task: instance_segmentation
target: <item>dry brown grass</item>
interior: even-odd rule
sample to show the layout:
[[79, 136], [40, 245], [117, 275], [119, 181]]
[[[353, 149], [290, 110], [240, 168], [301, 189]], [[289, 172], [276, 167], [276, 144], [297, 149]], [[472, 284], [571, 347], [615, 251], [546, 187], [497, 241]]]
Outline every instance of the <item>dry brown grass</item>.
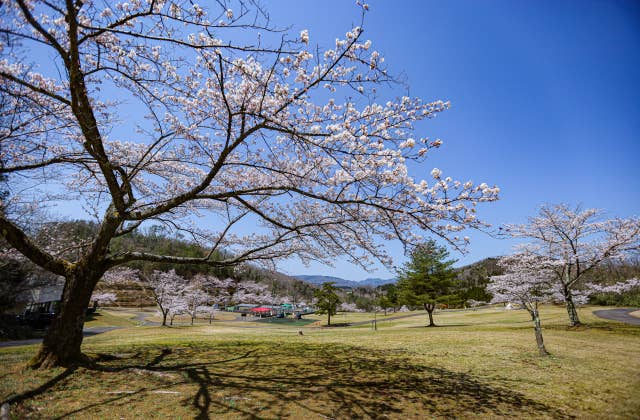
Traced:
[[24, 371], [24, 362], [35, 352], [35, 346], [0, 350], [0, 395], [5, 398], [36, 388], [59, 376], [46, 390], [12, 407], [17, 416], [92, 418], [420, 418], [438, 417], [531, 418], [636, 418], [640, 408], [640, 367], [637, 350], [640, 345], [640, 328], [597, 319], [587, 309], [580, 312], [588, 326], [578, 330], [565, 328], [566, 314], [557, 306], [543, 309], [546, 343], [553, 356], [544, 359], [536, 355], [533, 333], [525, 313], [488, 310], [437, 314], [436, 320], [442, 327], [424, 328], [425, 316], [380, 323], [378, 331], [371, 331], [368, 326], [330, 329], [303, 326], [304, 336], [297, 335], [298, 329], [277, 325], [254, 328], [254, 323], [169, 328], [140, 327], [117, 330], [86, 339], [84, 350], [94, 356], [95, 364], [73, 370]]

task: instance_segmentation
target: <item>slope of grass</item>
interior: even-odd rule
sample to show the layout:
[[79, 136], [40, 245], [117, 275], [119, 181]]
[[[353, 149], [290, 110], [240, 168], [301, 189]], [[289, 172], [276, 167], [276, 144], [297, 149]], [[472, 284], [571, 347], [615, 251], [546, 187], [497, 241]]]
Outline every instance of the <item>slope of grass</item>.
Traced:
[[85, 324], [85, 328], [110, 326], [119, 327], [130, 327], [138, 324], [134, 319], [135, 314], [128, 312], [119, 311], [102, 308], [92, 314], [88, 315]]
[[567, 329], [564, 308], [547, 306], [542, 310], [545, 339], [552, 356], [541, 359], [536, 353], [534, 337], [526, 312], [495, 309], [437, 314], [438, 328], [425, 328], [426, 318], [421, 316], [380, 323], [376, 332], [366, 327], [322, 329], [305, 327], [303, 337], [287, 325], [265, 325], [257, 328], [251, 323], [169, 328], [140, 327], [117, 330], [85, 339], [84, 350], [96, 360], [91, 366], [42, 372], [23, 370], [24, 362], [36, 351], [34, 346], [0, 350], [0, 395], [3, 399], [47, 384], [47, 389], [11, 407], [16, 417], [32, 416], [50, 418], [67, 415], [73, 418], [196, 418], [417, 418], [442, 417], [593, 418], [636, 418], [640, 408], [639, 328], [594, 318], [589, 307], [580, 312], [587, 328]]

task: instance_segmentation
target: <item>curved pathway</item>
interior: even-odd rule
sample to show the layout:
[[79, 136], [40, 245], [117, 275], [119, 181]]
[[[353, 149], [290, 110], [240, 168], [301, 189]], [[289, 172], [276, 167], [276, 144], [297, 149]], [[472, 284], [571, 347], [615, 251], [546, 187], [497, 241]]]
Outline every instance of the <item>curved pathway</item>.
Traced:
[[604, 319], [613, 320], [629, 324], [634, 325], [640, 326], [640, 318], [630, 315], [630, 313], [638, 310], [638, 308], [619, 308], [615, 309], [600, 310], [594, 311], [593, 310], [593, 314], [599, 317]]
[[144, 312], [136, 312], [136, 316], [130, 319], [133, 321], [139, 322], [140, 327], [141, 326], [160, 326], [162, 322], [151, 321], [147, 321], [146, 319], [154, 315], [154, 313]]
[[[10, 347], [27, 345], [36, 344], [42, 342], [43, 338], [35, 338], [31, 339], [20, 340], [0, 342], [0, 348], [5, 347]], [[114, 330], [124, 328], [122, 327], [88, 327], [83, 330], [83, 336], [87, 337], [103, 333]]]

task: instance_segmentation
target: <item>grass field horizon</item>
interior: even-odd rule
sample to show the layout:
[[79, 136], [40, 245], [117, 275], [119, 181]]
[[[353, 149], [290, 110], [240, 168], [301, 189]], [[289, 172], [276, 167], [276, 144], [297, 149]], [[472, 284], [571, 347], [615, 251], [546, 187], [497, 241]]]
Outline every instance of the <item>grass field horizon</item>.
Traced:
[[[140, 326], [122, 311], [105, 310], [88, 325], [119, 324], [120, 329], [86, 338], [82, 350], [94, 360], [92, 364], [76, 368], [35, 371], [25, 369], [25, 362], [38, 350], [36, 345], [0, 349], [0, 397], [5, 400], [31, 390], [42, 391], [12, 406], [12, 416], [43, 418], [162, 418], [428, 418], [432, 417], [605, 418], [635, 418], [640, 410], [640, 328], [595, 317], [592, 312], [602, 307], [583, 307], [579, 313], [587, 326], [568, 329], [566, 312], [562, 306], [547, 305], [542, 308], [544, 338], [551, 357], [538, 357], [531, 323], [526, 311], [506, 311], [500, 308], [438, 313], [435, 319], [440, 328], [426, 328], [426, 315], [379, 322], [376, 332], [368, 324], [344, 328], [320, 328], [327, 318], [315, 315], [315, 323], [304, 325], [220, 320], [212, 325], [162, 327]], [[356, 322], [373, 318], [373, 314], [349, 314], [335, 317], [335, 322]]]

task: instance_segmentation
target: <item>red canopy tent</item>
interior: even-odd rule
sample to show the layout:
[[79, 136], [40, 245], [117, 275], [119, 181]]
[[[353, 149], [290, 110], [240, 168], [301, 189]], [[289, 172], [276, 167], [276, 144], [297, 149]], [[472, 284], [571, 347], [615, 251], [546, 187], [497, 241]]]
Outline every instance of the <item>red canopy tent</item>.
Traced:
[[251, 309], [252, 312], [263, 313], [270, 312], [271, 310], [270, 308], [262, 307], [256, 307]]

